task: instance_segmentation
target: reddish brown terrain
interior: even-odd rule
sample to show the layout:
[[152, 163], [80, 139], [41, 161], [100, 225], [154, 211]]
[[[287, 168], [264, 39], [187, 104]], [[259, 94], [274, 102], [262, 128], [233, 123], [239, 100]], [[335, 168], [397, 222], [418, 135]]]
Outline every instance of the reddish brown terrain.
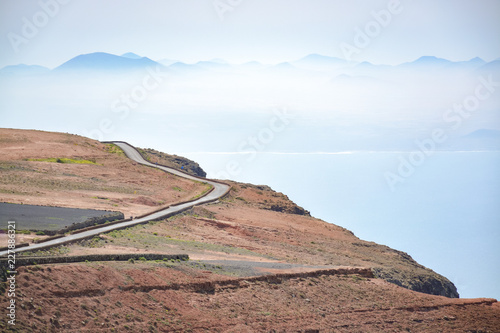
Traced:
[[226, 277], [204, 270], [160, 263], [139, 263], [97, 263], [24, 267], [19, 275], [19, 293], [18, 326], [21, 332], [201, 332], [427, 332], [498, 332], [500, 306], [496, 301], [489, 299], [461, 300], [423, 294], [404, 289], [378, 279], [371, 279], [353, 275], [320, 275], [259, 279]]
[[[38, 131], [25, 131], [0, 128], [0, 201], [4, 202], [79, 208], [86, 208], [122, 211], [126, 216], [143, 214], [161, 206], [192, 198], [204, 190], [205, 186], [154, 169], [138, 165], [127, 158], [116, 146], [103, 144], [97, 141], [70, 134]], [[70, 158], [90, 161], [96, 164], [80, 164], [29, 161], [30, 159]]]
[[[17, 295], [17, 331], [22, 332], [500, 332], [500, 305], [494, 299], [458, 299], [444, 296], [456, 296], [456, 289], [447, 279], [416, 263], [408, 254], [371, 242], [362, 241], [346, 229], [314, 218], [283, 195], [267, 187], [231, 182], [232, 189], [227, 196], [215, 203], [195, 208], [165, 220], [102, 234], [99, 237], [33, 254], [57, 256], [112, 253], [142, 253], [189, 254], [191, 260], [183, 262], [132, 260], [125, 262], [90, 262], [71, 264], [32, 265], [19, 268]], [[177, 191], [160, 199], [155, 182], [149, 183], [147, 177], [180, 182], [168, 187], [179, 186], [187, 191], [203, 190], [200, 184], [187, 185], [187, 181], [132, 163], [117, 153], [108, 153], [105, 146], [91, 140], [75, 136], [67, 136], [73, 140], [97, 146], [96, 165], [64, 164], [23, 161], [48, 146], [54, 147], [49, 152], [34, 157], [65, 157], [90, 159], [85, 146], [56, 141], [67, 135], [39, 132], [0, 130], [0, 166], [10, 165], [32, 169], [41, 164], [69, 168], [63, 170], [55, 169], [43, 174], [47, 181], [59, 179], [61, 172], [90, 177], [85, 168], [106, 165], [106, 175], [98, 176], [110, 186], [129, 185], [153, 201], [176, 199]], [[63, 198], [58, 189], [40, 187], [35, 176], [28, 182], [22, 192], [8, 193], [10, 202], [30, 200], [34, 205], [52, 202], [58, 197]], [[98, 208], [93, 200], [82, 199], [77, 206], [83, 208]], [[14, 189], [7, 180], [2, 169], [0, 189]], [[14, 144], [12, 137], [33, 137], [39, 139]], [[116, 211], [136, 206], [123, 199]], [[0, 322], [3, 331], [8, 327], [6, 315], [1, 315]], [[6, 309], [8, 299], [5, 293], [1, 298], [0, 307]], [[122, 175], [130, 175], [136, 182], [131, 186]], [[87, 195], [94, 196], [100, 189], [87, 189]], [[11, 175], [30, 171], [13, 169]], [[43, 194], [34, 195], [30, 193], [44, 190]], [[12, 141], [4, 140], [6, 132]], [[72, 155], [72, 147], [79, 150]], [[125, 198], [131, 194], [120, 194]]]

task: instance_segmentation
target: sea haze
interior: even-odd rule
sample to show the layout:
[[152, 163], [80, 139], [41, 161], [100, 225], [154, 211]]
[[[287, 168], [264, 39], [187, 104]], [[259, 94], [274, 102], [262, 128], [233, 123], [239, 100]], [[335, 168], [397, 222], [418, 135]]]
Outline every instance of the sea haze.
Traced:
[[213, 177], [270, 185], [311, 211], [312, 215], [352, 230], [357, 236], [406, 251], [418, 261], [451, 279], [457, 286], [462, 297], [500, 297], [496, 278], [500, 272], [496, 257], [499, 253], [500, 153], [500, 60], [488, 62], [478, 58], [456, 62], [429, 56], [394, 66], [349, 61], [315, 54], [274, 64], [252, 61], [237, 65], [218, 58], [189, 63], [174, 60], [157, 60], [131, 53], [120, 56], [100, 52], [76, 56], [53, 69], [26, 65], [10, 66], [0, 69], [0, 126], [76, 133], [99, 140], [125, 140], [136, 146], [181, 154], [196, 160]]
[[401, 156], [406, 156], [409, 152], [358, 152], [334, 154], [285, 154], [267, 153], [259, 154], [252, 163], [246, 163], [242, 155], [192, 153], [187, 155], [201, 164], [208, 173], [208, 177], [216, 175], [234, 160], [241, 161], [242, 171], [236, 178], [240, 181], [267, 185], [286, 194], [297, 203], [309, 210], [313, 216], [342, 226], [354, 232], [356, 236], [407, 252], [420, 263], [449, 278], [457, 287], [461, 297], [469, 298], [482, 297], [500, 298], [500, 288], [493, 277], [500, 275], [500, 266], [496, 263], [500, 247], [498, 240], [500, 236], [500, 178], [497, 173], [500, 168], [500, 152], [486, 152], [437, 152], [417, 169], [413, 175], [393, 192], [386, 182], [383, 174], [395, 168]]

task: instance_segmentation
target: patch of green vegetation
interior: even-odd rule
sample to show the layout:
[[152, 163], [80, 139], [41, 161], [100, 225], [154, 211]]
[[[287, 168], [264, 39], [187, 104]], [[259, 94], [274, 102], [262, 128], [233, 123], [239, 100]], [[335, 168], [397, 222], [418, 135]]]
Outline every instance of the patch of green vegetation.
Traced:
[[239, 267], [228, 265], [227, 266], [215, 265], [198, 261], [190, 261], [183, 264], [189, 267], [206, 271], [210, 271], [214, 273], [219, 275], [232, 276], [246, 276], [253, 275], [251, 271], [246, 269], [242, 269]]
[[151, 162], [151, 158], [150, 156], [144, 149], [136, 147], [136, 148], [145, 160], [149, 161], [150, 162]]
[[50, 248], [46, 250], [31, 251], [19, 252], [18, 255], [23, 256], [30, 256], [28, 257], [35, 256], [59, 256], [64, 255], [70, 252], [70, 251], [69, 247], [61, 245], [63, 246], [61, 246]]
[[353, 275], [352, 278], [353, 281], [357, 283], [361, 281], [365, 281], [366, 279], [358, 275]]
[[183, 189], [177, 186], [175, 186], [171, 188], [176, 191], [181, 192], [183, 191]]
[[118, 156], [122, 156], [125, 157], [125, 154], [121, 148], [114, 144], [107, 144], [106, 143], [105, 148], [108, 153], [117, 154]]
[[27, 168], [18, 163], [14, 163], [2, 161], [0, 161], [0, 170], [5, 171], [28, 171], [33, 172], [36, 170], [29, 168]]
[[98, 248], [104, 246], [105, 242], [99, 237], [98, 236], [94, 236], [92, 239], [84, 241], [84, 244], [89, 247], [94, 248]]
[[31, 158], [26, 160], [28, 161], [45, 162], [55, 163], [76, 164], [97, 164], [95, 160], [74, 159], [68, 158], [44, 158], [46, 159], [41, 158], [37, 159]]
[[208, 184], [204, 184], [206, 185], [205, 191], [204, 189], [200, 194], [196, 195], [195, 196], [190, 199], [192, 200], [197, 199], [204, 196], [207, 193], [212, 189], [212, 185]]

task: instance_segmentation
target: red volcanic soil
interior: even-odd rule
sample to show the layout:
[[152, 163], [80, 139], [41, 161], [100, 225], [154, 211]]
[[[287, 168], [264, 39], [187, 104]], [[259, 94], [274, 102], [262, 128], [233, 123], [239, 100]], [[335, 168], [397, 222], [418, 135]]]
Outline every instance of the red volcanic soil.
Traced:
[[[185, 262], [132, 260], [127, 262], [95, 262], [36, 265], [19, 267], [16, 283], [16, 325], [13, 331], [22, 332], [473, 332], [500, 332], [500, 304], [494, 299], [460, 299], [422, 293], [414, 290], [453, 296], [454, 286], [445, 278], [417, 263], [407, 254], [376, 243], [363, 241], [344, 228], [310, 217], [307, 211], [292, 202], [283, 194], [272, 191], [269, 187], [231, 182], [231, 192], [218, 202], [194, 208], [171, 218], [100, 235], [92, 239], [44, 251], [43, 255], [75, 255], [117, 253], [145, 253], [188, 254], [192, 260]], [[36, 204], [55, 204], [68, 207], [122, 210], [126, 214], [138, 214], [153, 210], [159, 205], [190, 198], [204, 190], [204, 186], [133, 163], [113, 148], [92, 140], [65, 134], [0, 129], [0, 200]], [[75, 158], [95, 161], [96, 164], [70, 164], [28, 161], [28, 158]], [[0, 299], [0, 331], [9, 332], [7, 320], [8, 292], [3, 292]]]
[[[124, 213], [126, 217], [144, 214], [156, 208], [192, 198], [205, 190], [205, 185], [192, 182], [156, 169], [140, 165], [127, 158], [120, 149], [83, 137], [69, 134], [9, 129], [0, 129], [0, 202], [6, 202], [53, 206], [120, 211]], [[95, 164], [56, 163], [32, 160], [34, 159], [67, 158], [95, 162]]]
[[[423, 294], [404, 289], [381, 280], [351, 274], [307, 273], [255, 278], [237, 278], [217, 275], [211, 272], [191, 268], [183, 264], [169, 264], [137, 261], [133, 263], [97, 263], [32, 266], [19, 269], [17, 293], [16, 329], [21, 332], [498, 332], [500, 321], [500, 307], [495, 300], [487, 299], [462, 300]], [[8, 299], [4, 295], [0, 307], [6, 308]], [[3, 315], [0, 322], [4, 330], [8, 326]]]

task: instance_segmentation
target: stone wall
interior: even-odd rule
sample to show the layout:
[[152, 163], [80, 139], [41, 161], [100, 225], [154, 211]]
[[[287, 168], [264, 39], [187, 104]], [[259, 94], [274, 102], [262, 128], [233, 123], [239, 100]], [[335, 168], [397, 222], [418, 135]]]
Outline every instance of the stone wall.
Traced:
[[110, 213], [102, 216], [90, 218], [85, 221], [78, 223], [74, 223], [61, 229], [57, 231], [45, 231], [43, 232], [49, 235], [62, 234], [70, 231], [96, 225], [104, 224], [105, 223], [124, 219], [124, 214], [121, 212], [110, 212]]

